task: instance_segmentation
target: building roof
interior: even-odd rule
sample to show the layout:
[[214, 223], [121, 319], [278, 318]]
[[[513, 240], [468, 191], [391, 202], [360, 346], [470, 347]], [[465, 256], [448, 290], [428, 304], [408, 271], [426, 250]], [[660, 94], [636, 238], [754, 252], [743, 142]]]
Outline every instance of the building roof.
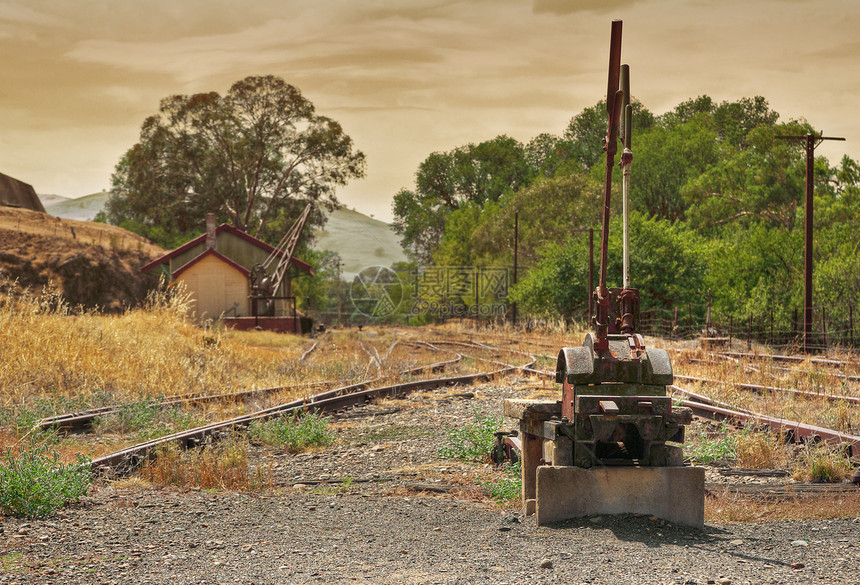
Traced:
[[205, 251], [184, 265], [173, 272], [172, 278], [176, 279], [181, 274], [205, 258], [211, 255], [232, 267], [242, 273], [246, 277], [250, 276], [250, 270], [244, 267], [225, 256], [210, 248]]
[[18, 180], [4, 174], [0, 173], [0, 205], [23, 208], [45, 213], [45, 209], [31, 185]]
[[[185, 244], [154, 260], [141, 268], [141, 272], [146, 272], [199, 245], [205, 245], [206, 233], [204, 233]], [[226, 231], [265, 251], [270, 254], [274, 252], [282, 258], [283, 254], [270, 245], [258, 239], [235, 227], [225, 223], [216, 228], [216, 236], [221, 233]], [[294, 257], [290, 259], [290, 264], [311, 274], [314, 274], [313, 268], [308, 264]], [[177, 273], [204, 256], [209, 250], [207, 249], [175, 273]], [[229, 260], [222, 255], [218, 254], [222, 258]]]

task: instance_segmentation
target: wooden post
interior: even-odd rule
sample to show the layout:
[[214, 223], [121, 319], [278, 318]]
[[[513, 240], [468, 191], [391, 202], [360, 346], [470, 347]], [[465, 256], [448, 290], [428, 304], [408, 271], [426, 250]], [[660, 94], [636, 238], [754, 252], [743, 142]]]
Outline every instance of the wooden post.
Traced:
[[695, 337], [695, 328], [693, 320], [692, 303], [689, 303], [689, 312], [690, 332], [692, 337]]
[[852, 348], [854, 345], [853, 328], [854, 330], [853, 319], [853, 306], [849, 303], [849, 341]]
[[773, 325], [774, 319], [773, 314], [773, 310], [771, 307], [770, 312], [770, 323], [769, 344], [773, 345], [774, 341], [773, 340]]
[[477, 266], [475, 268], [475, 328], [477, 331], [479, 324], [479, 307], [480, 309], [479, 300], [479, 270]]
[[[516, 285], [518, 280], [518, 220], [519, 212], [518, 209], [515, 213], [514, 240], [513, 276], [513, 284]], [[517, 320], [517, 304], [515, 301], [512, 305], [512, 322], [515, 327]]]
[[798, 310], [796, 306], [793, 311], [792, 328], [792, 337], [796, 340], [798, 336]]
[[526, 421], [521, 421], [522, 455], [522, 502], [527, 516], [532, 511], [536, 497], [536, 471], [543, 455], [543, 442], [542, 438], [531, 434], [525, 431], [526, 425]]
[[731, 342], [733, 335], [733, 315], [734, 314], [730, 315], [729, 332], [729, 347], [731, 347]]
[[749, 316], [747, 337], [748, 347], [748, 351], [751, 350], [752, 328], [753, 317], [753, 313], [751, 312]]
[[826, 319], [826, 310], [824, 306], [822, 306], [822, 332], [823, 338], [822, 343], [826, 351], [827, 345]]
[[672, 335], [674, 338], [677, 334], [679, 324], [678, 319], [678, 309], [677, 304], [674, 308], [674, 312], [672, 326]]

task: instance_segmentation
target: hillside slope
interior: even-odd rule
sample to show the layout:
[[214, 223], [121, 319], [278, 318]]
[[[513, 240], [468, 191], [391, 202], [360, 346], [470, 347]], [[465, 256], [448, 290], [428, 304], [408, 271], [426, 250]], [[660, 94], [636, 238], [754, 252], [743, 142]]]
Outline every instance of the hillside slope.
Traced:
[[0, 207], [0, 284], [8, 285], [17, 281], [16, 289], [21, 290], [28, 288], [37, 296], [45, 286], [53, 285], [71, 305], [115, 311], [140, 302], [155, 283], [153, 276], [139, 274], [140, 267], [163, 254], [165, 250], [153, 245], [143, 238], [115, 226], [74, 220], [64, 220], [37, 212], [9, 207]]
[[343, 263], [343, 278], [350, 280], [364, 268], [371, 266], [391, 266], [395, 263], [408, 260], [399, 243], [399, 237], [393, 230], [390, 225], [353, 210], [343, 208], [329, 214], [327, 223], [324, 229], [317, 232], [317, 249], [338, 252]]
[[[338, 253], [343, 263], [342, 277], [349, 281], [365, 267], [380, 265], [391, 267], [394, 263], [408, 260], [399, 243], [399, 237], [388, 224], [353, 210], [343, 208], [330, 213], [325, 228], [316, 232], [317, 242], [316, 247], [320, 250], [328, 250]], [[75, 199], [66, 198], [55, 195], [39, 195], [48, 214], [59, 218], [85, 221], [92, 220], [103, 208], [110, 194], [102, 192]]]
[[103, 210], [110, 194], [106, 192], [101, 192], [73, 199], [55, 195], [38, 195], [45, 209], [48, 214], [64, 219], [72, 219], [82, 221], [90, 221], [95, 217], [97, 213]]

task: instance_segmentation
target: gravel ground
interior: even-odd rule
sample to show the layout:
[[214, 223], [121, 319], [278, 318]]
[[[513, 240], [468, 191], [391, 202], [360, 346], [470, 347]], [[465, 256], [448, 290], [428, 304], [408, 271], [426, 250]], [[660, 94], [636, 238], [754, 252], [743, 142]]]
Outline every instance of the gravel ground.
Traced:
[[474, 412], [501, 412], [502, 399], [535, 394], [528, 380], [507, 380], [505, 385], [442, 389], [353, 410], [337, 422], [339, 439], [333, 447], [318, 452], [293, 455], [257, 448], [255, 460], [272, 466], [275, 490], [261, 494], [223, 493], [98, 487], [81, 503], [46, 521], [0, 518], [0, 583], [114, 583], [189, 584], [360, 583], [457, 584], [582, 583], [599, 584], [860, 583], [860, 519], [720, 525], [707, 524], [704, 531], [683, 528], [644, 516], [603, 516], [540, 527], [516, 508], [494, 504], [480, 485], [500, 473], [490, 468], [438, 458], [439, 435], [450, 426], [474, 418]]

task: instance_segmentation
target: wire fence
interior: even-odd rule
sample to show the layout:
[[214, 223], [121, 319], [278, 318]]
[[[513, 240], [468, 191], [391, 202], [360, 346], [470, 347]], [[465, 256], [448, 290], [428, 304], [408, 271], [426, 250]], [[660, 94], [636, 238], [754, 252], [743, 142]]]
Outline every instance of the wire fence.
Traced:
[[[804, 320], [802, 307], [772, 309], [763, 313], [723, 313], [709, 309], [708, 303], [690, 303], [671, 309], [652, 308], [640, 311], [637, 327], [637, 331], [643, 334], [671, 340], [696, 339], [702, 337], [723, 338], [745, 342], [751, 347], [753, 343], [766, 345], [776, 348], [794, 348], [803, 347]], [[397, 311], [383, 313], [362, 312], [350, 304], [349, 299], [343, 299], [340, 311], [312, 311], [315, 319], [331, 326], [344, 325], [399, 324], [410, 325], [444, 321], [449, 319], [474, 321], [477, 325], [513, 321], [513, 307], [503, 302], [501, 310], [485, 311], [491, 304], [483, 305], [463, 304], [463, 311], [452, 311], [446, 314], [430, 314], [428, 319], [421, 320], [421, 314], [401, 310], [412, 305], [412, 299], [405, 299]], [[847, 304], [841, 308], [835, 305], [814, 307], [810, 335], [805, 346], [811, 350], [821, 351], [834, 347], [856, 348], [860, 343], [853, 305]], [[521, 315], [517, 324], [527, 327], [540, 325], [543, 320]], [[587, 321], [586, 314], [575, 317]], [[499, 309], [497, 301], [492, 307]]]
[[[652, 309], [641, 311], [638, 329], [644, 334], [677, 340], [704, 337], [720, 337], [745, 341], [750, 347], [754, 342], [777, 348], [803, 347], [804, 326], [803, 309], [798, 307], [790, 311], [772, 309], [764, 313], [730, 314], [711, 311], [709, 319], [707, 305], [688, 304], [685, 308], [677, 307], [672, 310]], [[855, 327], [853, 306], [849, 305], [841, 310], [837, 307], [814, 307], [810, 334], [806, 344], [810, 350], [824, 350], [835, 347], [856, 347], [860, 339]]]

